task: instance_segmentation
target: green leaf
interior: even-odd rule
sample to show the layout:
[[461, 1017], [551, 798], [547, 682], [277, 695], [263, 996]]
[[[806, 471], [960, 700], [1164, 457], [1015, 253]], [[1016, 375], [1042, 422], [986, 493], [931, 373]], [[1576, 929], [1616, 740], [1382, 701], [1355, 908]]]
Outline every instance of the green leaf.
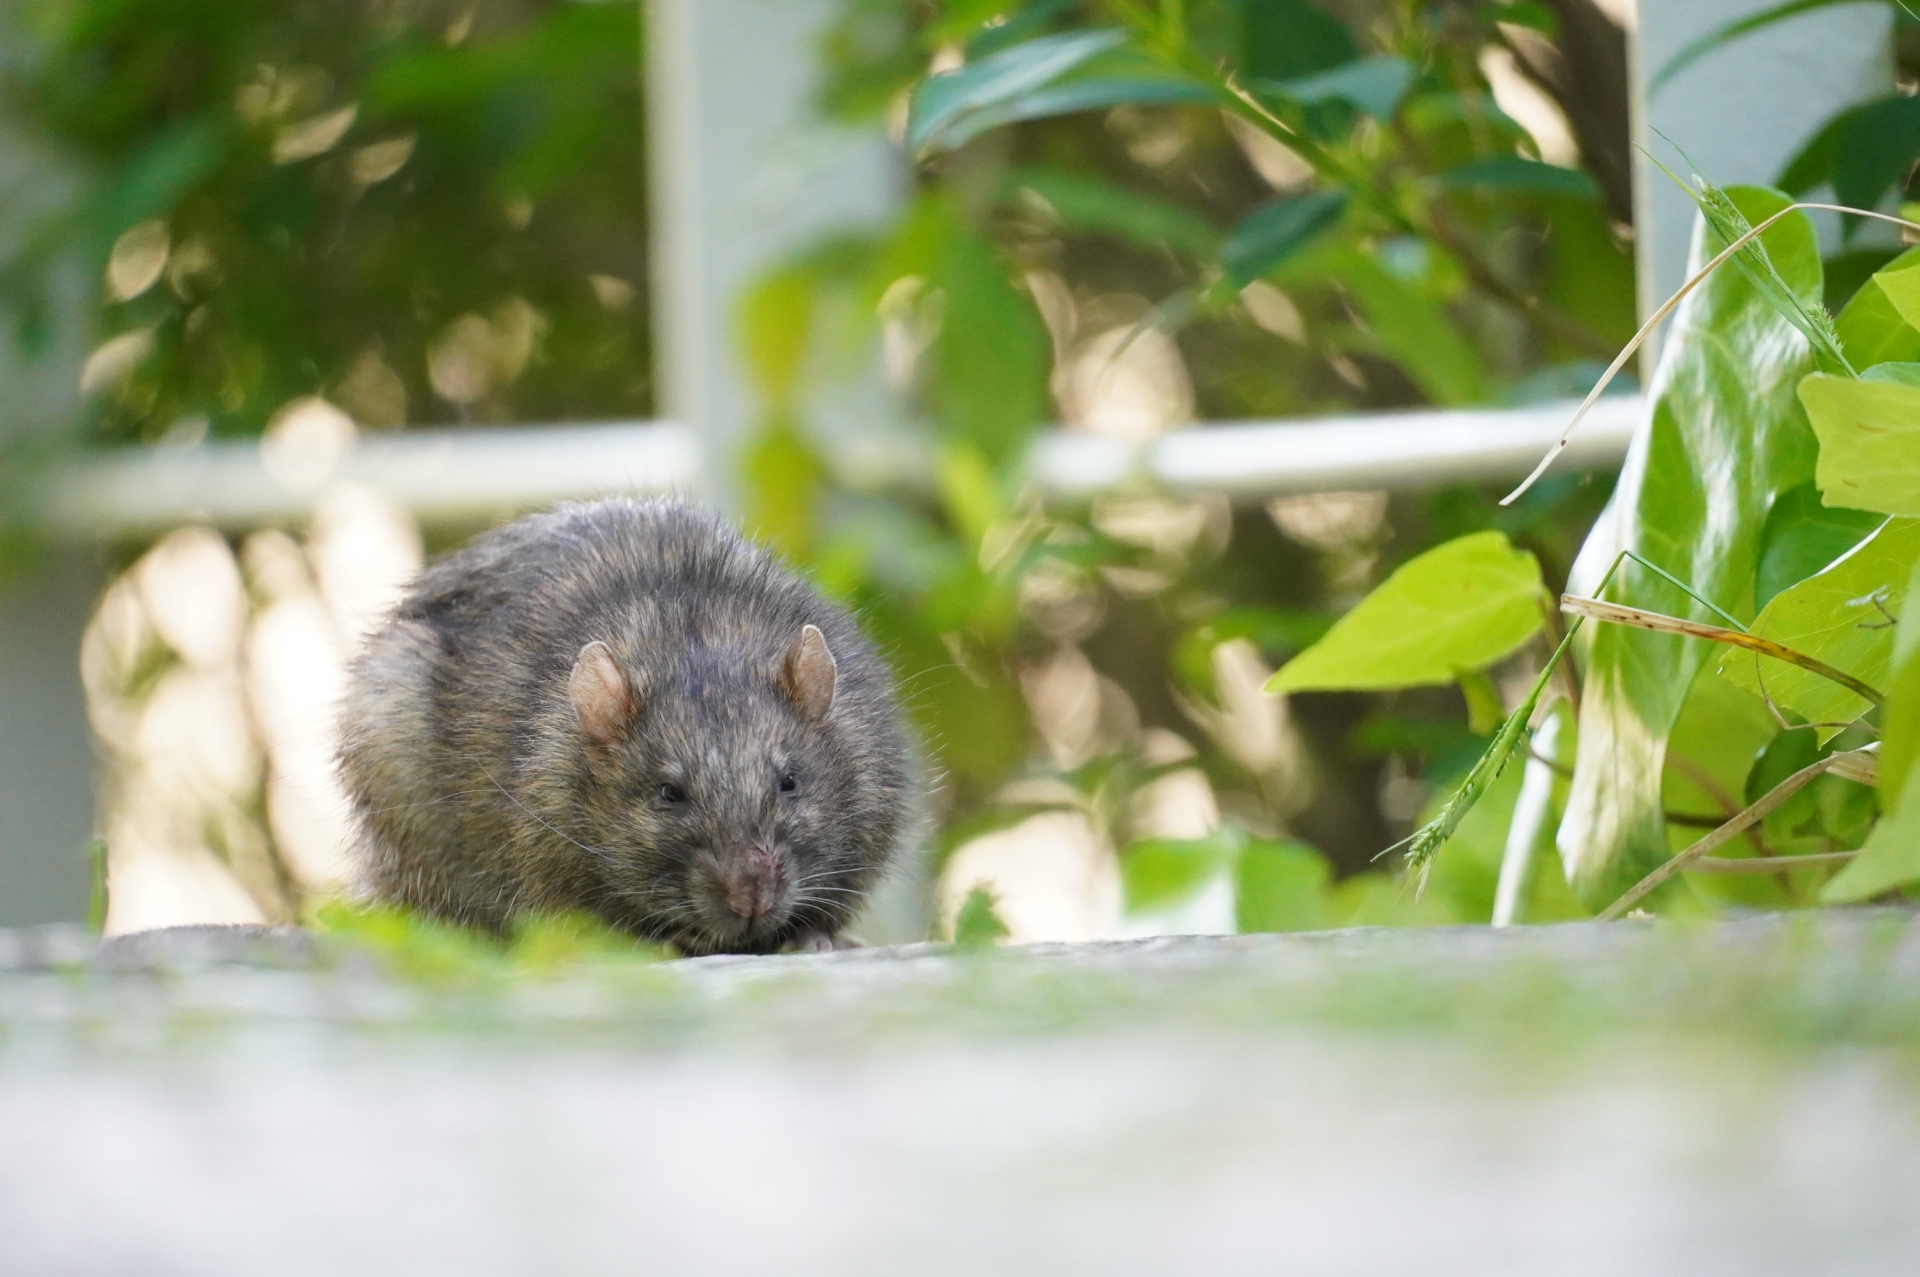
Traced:
[[1920, 760], [1920, 589], [1920, 565], [1916, 565], [1914, 576], [1909, 578], [1906, 600], [1896, 632], [1892, 665], [1894, 672], [1884, 689], [1888, 698], [1882, 718], [1879, 794], [1883, 811], [1892, 812], [1902, 803], [1902, 790], [1916, 760]]
[[[1825, 309], [1823, 296], [1804, 297], [1781, 274], [1768, 251], [1768, 235], [1748, 240], [1732, 257], [1732, 264], [1811, 343], [1820, 358], [1850, 375], [1855, 371], [1845, 356], [1833, 317]], [[1722, 189], [1696, 174], [1691, 188], [1683, 186], [1724, 245], [1743, 239], [1754, 225]]]
[[1242, 933], [1304, 931], [1327, 925], [1327, 889], [1330, 877], [1329, 865], [1318, 852], [1302, 843], [1250, 840], [1240, 851], [1235, 876], [1235, 905], [1237, 930]]
[[1541, 628], [1543, 585], [1538, 563], [1531, 554], [1513, 547], [1502, 532], [1488, 531], [1462, 537], [1437, 547], [1404, 564], [1336, 624], [1322, 640], [1276, 672], [1266, 685], [1267, 692], [1369, 689], [1438, 685], [1454, 681], [1459, 671], [1484, 669], [1514, 652]]
[[[1920, 315], [1920, 248], [1909, 249], [1882, 268], [1857, 290], [1836, 320], [1836, 327], [1849, 358], [1856, 368], [1867, 368], [1883, 362], [1920, 360], [1920, 329], [1909, 316]], [[1900, 294], [1901, 306], [1895, 305], [1894, 294]]]
[[[1625, 549], [1635, 551], [1723, 606], [1743, 613], [1749, 610], [1762, 528], [1777, 495], [1811, 478], [1814, 446], [1794, 391], [1812, 361], [1805, 342], [1744, 274], [1721, 270], [1699, 285], [1678, 308], [1663, 355], [1652, 410], [1632, 445], [1612, 501], [1581, 551], [1572, 580], [1576, 592], [1589, 592]], [[1710, 645], [1672, 635], [1608, 625], [1588, 625], [1580, 634], [1586, 657], [1574, 781], [1557, 839], [1570, 881], [1588, 904], [1605, 904], [1668, 857], [1662, 788], [1667, 740]], [[1812, 222], [1797, 214], [1780, 220], [1763, 237], [1780, 276], [1804, 300], [1821, 297], [1823, 277]], [[1607, 597], [1640, 607], [1717, 623], [1709, 611], [1685, 593], [1628, 563]], [[1786, 197], [1754, 187], [1726, 192], [1747, 219], [1758, 221], [1787, 206]], [[1697, 237], [1695, 270], [1726, 244], [1711, 228]]]
[[1903, 788], [1909, 796], [1895, 810], [1883, 816], [1868, 838], [1857, 857], [1824, 885], [1819, 897], [1822, 904], [1843, 904], [1865, 900], [1920, 878], [1920, 788], [1916, 788], [1909, 773]]
[[[1915, 563], [1920, 560], [1920, 521], [1893, 519], [1833, 565], [1775, 596], [1760, 613], [1749, 631], [1812, 656], [1877, 688], [1886, 684], [1895, 633], [1890, 616], [1897, 616]], [[1764, 692], [1778, 705], [1813, 723], [1849, 722], [1867, 710], [1870, 704], [1855, 693], [1817, 674], [1744, 651], [1731, 651], [1720, 660], [1719, 674], [1736, 685], [1756, 693]]]
[[1821, 446], [1815, 479], [1829, 504], [1854, 509], [1920, 517], [1920, 386], [1905, 384], [1883, 370], [1902, 365], [1878, 365], [1859, 381], [1822, 373], [1812, 374], [1802, 382], [1798, 392]]
[[1140, 913], [1178, 906], [1200, 892], [1208, 883], [1234, 866], [1238, 853], [1237, 841], [1225, 829], [1211, 837], [1193, 840], [1149, 839], [1130, 845], [1121, 859], [1123, 894], [1127, 913]]
[[1166, 68], [1129, 44], [1124, 30], [1096, 29], [1040, 37], [1009, 47], [956, 71], [929, 78], [917, 88], [910, 103], [907, 145], [916, 156], [958, 147], [982, 133], [1010, 123], [1102, 108], [1122, 103], [1212, 102], [1213, 91]]
[[1211, 259], [1219, 249], [1221, 234], [1204, 216], [1182, 206], [1135, 192], [1106, 180], [1044, 168], [1018, 168], [1009, 172], [1002, 188], [1010, 195], [1029, 192], [1047, 205], [1066, 228], [1077, 231], [1103, 233], [1146, 247], [1163, 245], [1194, 258]]
[[1910, 250], [1874, 276], [1874, 280], [1902, 321], [1911, 328], [1920, 329], [1920, 265], [1902, 268], [1902, 264], [1911, 261], [1918, 250]]
[[[1902, 180], [1920, 150], [1920, 98], [1897, 94], [1851, 110], [1836, 143], [1830, 175], [1836, 203], [1864, 209], [1875, 209], [1889, 190]], [[1845, 218], [1849, 235], [1864, 219], [1850, 215]]]
[[1240, 75], [1243, 80], [1290, 80], [1313, 75], [1353, 61], [1359, 55], [1351, 35], [1341, 22], [1306, 0], [1238, 0], [1241, 17]]
[[1509, 154], [1484, 157], [1435, 175], [1433, 182], [1446, 189], [1479, 189], [1594, 198], [1599, 190], [1591, 177], [1584, 172]]
[[1221, 262], [1236, 289], [1258, 279], [1340, 220], [1346, 205], [1346, 193], [1338, 190], [1321, 190], [1275, 200], [1253, 210], [1234, 228], [1220, 251]]
[[1755, 585], [1755, 605], [1762, 608], [1782, 591], [1822, 570], [1874, 531], [1884, 520], [1874, 513], [1824, 506], [1817, 485], [1809, 481], [1782, 494], [1774, 503], [1761, 534], [1760, 559]]
[[904, 276], [920, 276], [928, 290], [937, 290], [946, 300], [932, 348], [925, 390], [942, 428], [979, 448], [993, 466], [1005, 461], [1049, 411], [1047, 382], [1051, 342], [1030, 298], [1015, 289], [992, 246], [971, 230], [949, 198], [927, 193], [914, 202], [879, 267], [877, 293]]
[[991, 947], [1011, 934], [1009, 929], [998, 915], [995, 896], [987, 887], [976, 885], [967, 895], [955, 918], [954, 929], [954, 944], [962, 949], [977, 949]]
[[1286, 80], [1256, 80], [1247, 87], [1262, 95], [1277, 97], [1305, 105], [1313, 105], [1332, 100], [1343, 101], [1378, 119], [1390, 120], [1415, 75], [1413, 69], [1404, 59], [1382, 54], [1314, 74]]
[[1460, 325], [1423, 290], [1384, 268], [1375, 258], [1353, 250], [1328, 255], [1327, 269], [1346, 291], [1365, 320], [1366, 331], [1356, 346], [1387, 356], [1398, 363], [1431, 402], [1444, 405], [1460, 405], [1483, 402], [1490, 396], [1486, 369], [1473, 345], [1461, 334]]

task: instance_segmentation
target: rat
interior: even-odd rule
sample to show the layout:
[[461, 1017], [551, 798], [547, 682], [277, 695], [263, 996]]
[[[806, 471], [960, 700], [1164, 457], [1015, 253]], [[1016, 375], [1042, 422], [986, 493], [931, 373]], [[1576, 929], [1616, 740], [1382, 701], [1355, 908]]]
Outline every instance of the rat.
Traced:
[[678, 501], [618, 499], [564, 506], [503, 525], [427, 567], [352, 660], [342, 709], [338, 765], [360, 834], [355, 856], [361, 894], [497, 933], [528, 913], [585, 909], [621, 930], [695, 954], [832, 947], [913, 828], [915, 772], [890, 672], [849, 614], [711, 513]]

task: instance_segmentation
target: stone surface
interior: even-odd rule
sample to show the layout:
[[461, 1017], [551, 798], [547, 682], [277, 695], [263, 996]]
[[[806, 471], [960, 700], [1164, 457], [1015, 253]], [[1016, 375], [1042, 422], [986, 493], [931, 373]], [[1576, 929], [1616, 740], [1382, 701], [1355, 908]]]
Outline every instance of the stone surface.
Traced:
[[1866, 910], [1791, 919], [1757, 916], [1698, 930], [1639, 924], [1169, 939], [962, 954], [930, 945], [788, 957], [419, 969], [295, 933], [195, 930], [94, 944], [66, 928], [0, 933], [0, 1269], [10, 1274], [689, 1273], [1886, 1273], [1920, 1261], [1920, 925], [1905, 911]]

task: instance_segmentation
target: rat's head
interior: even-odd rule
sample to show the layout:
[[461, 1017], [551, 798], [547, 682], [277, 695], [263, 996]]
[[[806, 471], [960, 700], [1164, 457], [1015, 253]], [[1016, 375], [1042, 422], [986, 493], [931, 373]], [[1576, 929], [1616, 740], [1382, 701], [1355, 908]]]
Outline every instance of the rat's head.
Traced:
[[847, 920], [872, 874], [871, 838], [861, 837], [862, 785], [834, 739], [838, 665], [820, 629], [805, 624], [775, 660], [726, 649], [694, 650], [681, 664], [640, 676], [622, 666], [606, 643], [591, 642], [580, 651], [569, 680], [570, 699], [585, 746], [591, 793], [584, 805], [613, 917], [646, 934], [676, 943], [689, 952], [770, 951], [807, 932], [833, 932]]

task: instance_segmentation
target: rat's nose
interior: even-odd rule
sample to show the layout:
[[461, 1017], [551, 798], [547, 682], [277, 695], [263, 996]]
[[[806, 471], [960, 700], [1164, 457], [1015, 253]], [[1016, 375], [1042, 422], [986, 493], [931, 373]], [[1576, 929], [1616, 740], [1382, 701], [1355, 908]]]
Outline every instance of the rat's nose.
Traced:
[[721, 887], [728, 909], [744, 919], [756, 919], [767, 913], [778, 901], [783, 884], [781, 862], [765, 847], [753, 847], [729, 858], [720, 874]]

